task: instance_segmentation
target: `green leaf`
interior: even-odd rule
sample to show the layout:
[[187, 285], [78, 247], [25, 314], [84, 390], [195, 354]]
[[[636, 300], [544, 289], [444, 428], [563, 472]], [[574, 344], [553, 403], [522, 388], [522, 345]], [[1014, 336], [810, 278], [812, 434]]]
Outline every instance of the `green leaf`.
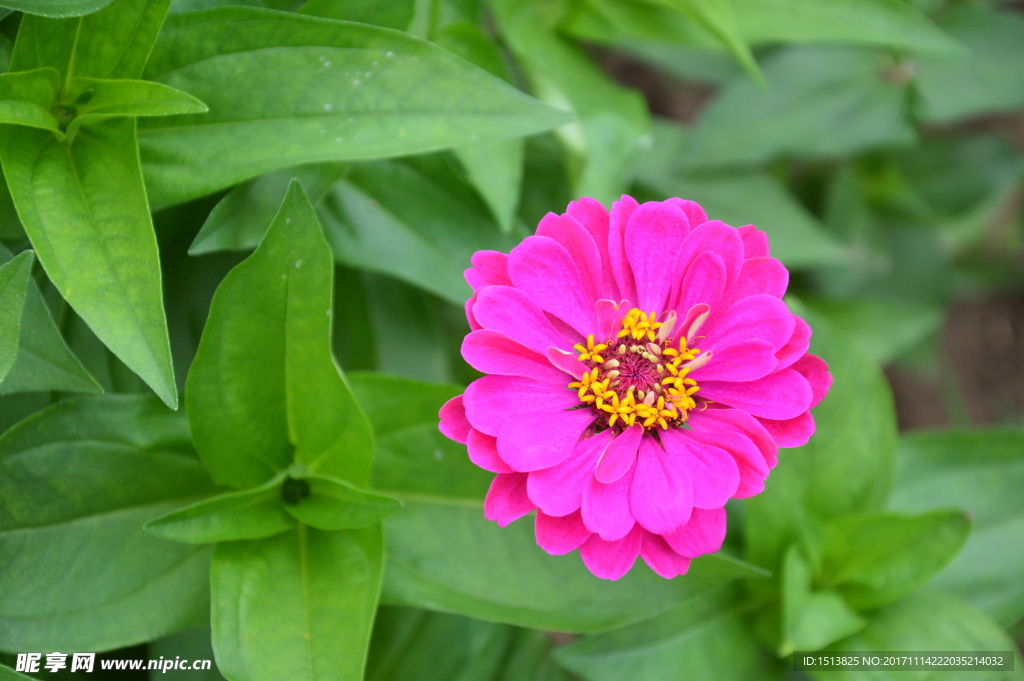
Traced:
[[209, 494], [214, 488], [191, 447], [185, 416], [171, 412], [150, 396], [111, 396], [68, 399], [30, 416], [0, 437], [0, 555], [5, 556], [0, 575], [0, 650], [106, 650], [137, 644], [179, 629], [200, 625], [206, 620], [209, 607], [208, 571], [211, 552], [204, 547], [175, 545], [142, 532], [143, 523], [199, 495]]
[[620, 681], [627, 678], [636, 681], [663, 681], [674, 678], [685, 668], [687, 681], [718, 681], [722, 679], [777, 679], [782, 666], [771, 659], [752, 636], [744, 621], [750, 616], [737, 597], [737, 589], [726, 587], [691, 599], [652, 619], [614, 631], [583, 638], [559, 649], [554, 656], [560, 664], [588, 681]]
[[473, 142], [530, 134], [564, 123], [569, 117], [532, 99], [507, 84], [430, 43], [386, 29], [253, 8], [232, 7], [170, 16], [147, 68], [146, 77], [194, 94], [208, 104], [210, 112], [201, 116], [162, 119], [140, 122], [140, 145], [155, 206], [163, 206], [207, 194], [274, 169], [317, 161], [360, 160], [418, 153]]
[[18, 351], [27, 290], [35, 257], [27, 250], [5, 264], [0, 265], [0, 381], [3, 381], [15, 362]]
[[795, 650], [815, 651], [857, 632], [867, 626], [867, 621], [848, 606], [843, 597], [835, 589], [814, 589], [814, 574], [796, 545], [789, 547], [783, 559], [781, 574], [781, 591], [782, 639], [778, 652], [780, 657], [788, 656]]
[[110, 4], [111, 0], [3, 0], [2, 6], [11, 10], [23, 12], [29, 14], [41, 15], [51, 17], [63, 17], [83, 15], [92, 13]]
[[746, 77], [733, 78], [702, 112], [695, 131], [689, 161], [691, 167], [720, 166], [759, 163], [781, 156], [829, 158], [851, 154], [868, 148], [907, 145], [915, 141], [916, 135], [907, 111], [907, 83], [903, 71], [888, 58], [861, 49], [800, 47], [781, 50], [763, 62], [768, 91], [760, 89]]
[[[191, 660], [214, 660], [214, 653], [212, 647], [210, 626], [183, 631], [151, 642], [146, 646], [149, 660], [161, 657], [167, 662], [180, 658]], [[168, 673], [162, 670], [158, 674], [174, 681], [225, 681], [215, 664], [206, 670], [172, 670]], [[154, 669], [151, 673], [151, 678], [157, 677], [157, 673]]]
[[34, 677], [28, 676], [15, 671], [9, 667], [0, 664], [0, 681], [32, 681]]
[[[27, 289], [17, 356], [6, 378], [0, 380], [0, 395], [20, 392], [57, 390], [67, 392], [103, 392], [99, 385], [70, 350], [62, 337], [34, 280], [30, 279]], [[0, 244], [0, 265], [10, 260], [12, 255]]]
[[71, 140], [80, 126], [115, 117], [132, 116], [138, 117], [163, 116], [204, 112], [208, 110], [204, 103], [185, 92], [157, 83], [135, 80], [108, 80], [92, 78], [78, 78], [69, 84], [67, 99], [76, 114], [67, 127], [66, 135]]
[[58, 121], [49, 110], [59, 90], [59, 75], [54, 68], [41, 68], [25, 72], [0, 74], [0, 123], [4, 123], [50, 130], [59, 130]]
[[359, 489], [343, 481], [313, 476], [305, 479], [309, 487], [309, 495], [293, 505], [285, 506], [286, 511], [302, 523], [321, 530], [339, 530], [364, 528], [375, 524], [400, 508], [401, 503], [389, 497]]
[[371, 431], [331, 355], [330, 336], [333, 261], [313, 210], [297, 182], [292, 183], [279, 212], [256, 251], [227, 275], [216, 291], [198, 350], [187, 379], [186, 402], [194, 443], [216, 482], [235, 487], [257, 486], [287, 468], [294, 461], [303, 464], [310, 473], [337, 477], [356, 484], [366, 484], [373, 450]]
[[[886, 606], [868, 615], [869, 625], [861, 632], [831, 647], [830, 652], [859, 653], [866, 650], [895, 652], [914, 651], [1013, 651], [1015, 646], [1012, 640], [988, 617], [956, 598], [939, 592], [922, 591], [908, 598]], [[819, 681], [897, 681], [908, 678], [905, 671], [811, 671], [811, 676]], [[1019, 654], [1015, 654], [1017, 671], [1011, 672], [985, 671], [965, 678], [1004, 681], [1021, 678]], [[941, 678], [942, 672], [922, 674], [922, 678]]]
[[667, 3], [694, 18], [718, 39], [733, 55], [757, 85], [764, 87], [764, 78], [744, 37], [740, 34], [737, 17], [731, 0], [659, 0]]
[[822, 584], [838, 588], [853, 608], [871, 610], [906, 596], [926, 583], [952, 561], [964, 546], [971, 531], [971, 520], [962, 513], [953, 511], [938, 511], [927, 514], [914, 516], [887, 514], [858, 515], [839, 519], [828, 528], [822, 554]]
[[332, 0], [310, 0], [301, 7], [301, 13], [325, 18], [350, 21], [406, 31], [414, 17], [415, 0], [389, 0], [385, 3], [378, 0], [347, 0], [343, 3]]
[[938, 306], [922, 303], [874, 298], [868, 298], [851, 301], [838, 301], [821, 298], [804, 300], [808, 307], [827, 319], [854, 345], [864, 354], [879, 364], [887, 365], [940, 329], [943, 319], [943, 311]]
[[940, 505], [964, 508], [974, 518], [975, 528], [964, 550], [935, 581], [935, 585], [957, 594], [1007, 627], [1024, 617], [1024, 585], [1018, 577], [1024, 570], [1024, 502], [1020, 490], [1024, 484], [1024, 434], [1017, 430], [918, 432], [900, 439], [894, 488], [889, 507], [899, 511], [922, 512]]
[[223, 494], [197, 502], [191, 505], [156, 518], [145, 525], [145, 529], [153, 535], [169, 540], [193, 544], [256, 539], [274, 536], [295, 526], [295, 521], [285, 510], [280, 481], [276, 479], [258, 488]]
[[69, 146], [58, 141], [46, 131], [0, 129], [0, 158], [17, 211], [40, 261], [56, 288], [106, 346], [153, 388], [165, 403], [176, 408], [177, 400], [163, 301], [159, 256], [137, 154], [133, 119], [107, 121], [90, 127]]
[[325, 532], [301, 526], [270, 539], [221, 544], [217, 547], [211, 572], [213, 641], [218, 665], [228, 679], [251, 681], [311, 680], [322, 681], [361, 681], [381, 582], [381, 536], [379, 527], [355, 531]]

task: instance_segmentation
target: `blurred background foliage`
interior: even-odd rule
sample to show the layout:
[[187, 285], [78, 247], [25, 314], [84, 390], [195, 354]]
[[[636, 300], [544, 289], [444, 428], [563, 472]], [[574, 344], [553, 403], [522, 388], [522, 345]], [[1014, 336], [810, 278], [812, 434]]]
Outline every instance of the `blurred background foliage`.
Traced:
[[[163, 119], [139, 120], [139, 144], [164, 276], [164, 299], [177, 385], [183, 386], [218, 283], [259, 243], [294, 177], [300, 178], [335, 256], [333, 347], [377, 431], [376, 488], [480, 498], [488, 479], [462, 463], [464, 452], [435, 433], [435, 408], [476, 375], [461, 359], [468, 258], [477, 249], [509, 250], [546, 214], [585, 194], [609, 204], [624, 192], [646, 201], [678, 196], [699, 201], [713, 218], [761, 227], [791, 273], [790, 302], [815, 328], [813, 350], [830, 361], [836, 385], [815, 413], [820, 432], [803, 448], [784, 451], [763, 495], [732, 505], [727, 553], [747, 559], [760, 573], [696, 594], [653, 587], [648, 574], [605, 594], [603, 584], [577, 585], [568, 601], [544, 604], [580, 574], [552, 558], [531, 564], [539, 576], [525, 583], [496, 563], [532, 551], [528, 526], [492, 533], [474, 509], [411, 504], [386, 524], [390, 576], [424, 555], [437, 557], [414, 589], [408, 576], [386, 584], [365, 675], [374, 681], [506, 681], [808, 678], [788, 668], [792, 650], [1005, 650], [1024, 640], [1024, 10], [1019, 2], [969, 0], [172, 0], [170, 14], [241, 4], [384, 27], [430, 41], [574, 118], [535, 136], [424, 140], [419, 154], [357, 160], [323, 154], [231, 179], [166, 180]], [[147, 385], [107, 349], [38, 269], [25, 289], [21, 340], [0, 386], [0, 429], [79, 393], [147, 393]], [[59, 644], [116, 648], [105, 657], [213, 656], [204, 619], [206, 549], [174, 547], [140, 570], [173, 563], [182, 583], [173, 614], [159, 615], [169, 596], [152, 593], [123, 618], [146, 635], [95, 638], [67, 613], [39, 626]], [[13, 654], [41, 640], [14, 630], [26, 605], [16, 594], [60, 576], [8, 573], [0, 582], [0, 648]], [[10, 259], [30, 246], [9, 195], [0, 193], [0, 265], [11, 282], [32, 265]], [[399, 433], [374, 422], [374, 408], [393, 379], [423, 404]], [[8, 0], [0, 28], [0, 69], [7, 69], [23, 12], [48, 14], [45, 0]], [[188, 449], [183, 422], [148, 413], [132, 426]], [[150, 497], [166, 505], [213, 488], [197, 464], [189, 491], [155, 486]], [[14, 500], [16, 436], [0, 441], [1, 489]], [[256, 74], [248, 87], [267, 100], [293, 76], [283, 70]], [[104, 7], [103, 0], [68, 0], [79, 15]], [[0, 540], [22, 542], [15, 523], [0, 524]], [[1024, 677], [1018, 656], [1016, 672], [978, 674], [983, 679]], [[220, 674], [172, 672], [166, 678], [216, 679]], [[158, 541], [143, 534], [133, 551], [152, 552]], [[100, 607], [84, 601], [66, 604], [66, 613]], [[498, 605], [472, 595], [506, 591]], [[146, 76], [160, 80], [163, 65], [150, 63]], [[934, 678], [936, 674], [902, 672], [898, 679]], [[167, 62], [173, 49], [158, 42], [156, 53]], [[131, 580], [115, 570], [94, 580]], [[850, 672], [843, 679], [890, 677]]]

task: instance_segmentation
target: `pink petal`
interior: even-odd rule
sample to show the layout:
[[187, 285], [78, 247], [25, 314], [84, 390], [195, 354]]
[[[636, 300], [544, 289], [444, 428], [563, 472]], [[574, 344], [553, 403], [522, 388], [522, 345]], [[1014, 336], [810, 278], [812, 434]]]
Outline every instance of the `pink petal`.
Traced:
[[664, 578], [670, 579], [687, 573], [692, 559], [681, 556], [674, 551], [661, 536], [644, 530], [640, 552], [641, 556], [647, 564], [655, 573]]
[[691, 412], [687, 422], [691, 429], [697, 433], [734, 432], [746, 437], [757, 447], [769, 469], [774, 468], [777, 463], [778, 447], [771, 435], [759, 421], [749, 414], [743, 411], [724, 408]]
[[636, 523], [630, 510], [629, 495], [634, 473], [631, 471], [613, 483], [600, 483], [592, 475], [588, 480], [583, 492], [582, 505], [582, 517], [588, 529], [598, 534], [607, 541], [615, 541], [627, 535]]
[[789, 341], [781, 348], [777, 351], [776, 356], [779, 362], [778, 369], [782, 369], [790, 366], [806, 353], [810, 345], [810, 341], [812, 334], [811, 328], [803, 319], [798, 316], [794, 315], [794, 319], [795, 325], [793, 333]]
[[[743, 260], [743, 244], [738, 230], [718, 220], [707, 222], [693, 229], [682, 243], [672, 267], [673, 277], [679, 282], [690, 265], [701, 253], [708, 251], [714, 252], [722, 258], [726, 272], [725, 289], [733, 284], [739, 275]], [[677, 293], [672, 299], [680, 298], [681, 292]]]
[[535, 508], [526, 495], [526, 474], [518, 473], [496, 475], [490, 486], [484, 502], [484, 514], [487, 519], [496, 522], [500, 527], [504, 527], [519, 518], [527, 514]]
[[674, 429], [661, 432], [663, 446], [670, 455], [677, 458], [685, 468], [690, 478], [692, 489], [692, 503], [696, 508], [714, 508], [724, 506], [737, 490], [741, 477], [737, 462], [728, 452], [721, 448], [698, 438], [696, 433]]
[[485, 286], [496, 285], [511, 286], [511, 280], [508, 275], [507, 267], [508, 255], [497, 251], [484, 250], [475, 252], [471, 258], [472, 268], [465, 271], [465, 279], [475, 291]]
[[[733, 383], [709, 381], [700, 384], [699, 396], [748, 412], [754, 416], [778, 420], [794, 418], [808, 409], [813, 396], [811, 386], [803, 376], [793, 369], [789, 368], [753, 381], [744, 383]], [[470, 421], [476, 425], [470, 413]]]
[[[759, 449], [747, 435], [736, 432], [703, 432], [691, 431], [692, 438], [721, 451], [727, 452], [732, 458], [738, 470], [738, 484], [729, 496], [737, 498], [747, 498], [758, 494], [764, 490], [764, 483], [769, 474], [769, 467]], [[724, 502], [716, 504], [698, 504], [695, 498], [695, 506], [702, 508], [712, 508], [724, 506]]]
[[642, 426], [634, 425], [621, 432], [607, 447], [601, 455], [596, 465], [595, 476], [600, 483], [612, 483], [619, 479], [632, 468], [635, 461], [643, 432]]
[[792, 368], [801, 374], [811, 385], [813, 392], [813, 398], [809, 408], [815, 408], [827, 394], [833, 381], [826, 362], [818, 356], [810, 354], [806, 354], [793, 364]]
[[526, 377], [490, 375], [476, 380], [467, 387], [463, 401], [466, 416], [473, 427], [490, 435], [497, 435], [503, 424], [514, 416], [529, 412], [560, 413], [579, 404], [576, 393], [563, 386], [540, 382]]
[[678, 323], [675, 332], [675, 336], [685, 336], [689, 341], [691, 346], [694, 335], [700, 331], [701, 326], [698, 326], [694, 333], [689, 332], [691, 328], [702, 316], [710, 314], [710, 306], [704, 303], [700, 303], [695, 305], [688, 310], [680, 323]]
[[642, 537], [641, 529], [638, 524], [624, 537], [615, 541], [606, 541], [596, 535], [592, 535], [580, 548], [581, 558], [588, 569], [597, 577], [610, 580], [617, 580], [626, 574], [633, 565], [639, 553]]
[[673, 266], [676, 255], [690, 230], [689, 222], [682, 210], [672, 204], [659, 202], [648, 202], [639, 206], [630, 216], [625, 233], [625, 247], [628, 260], [633, 273], [637, 292], [637, 306], [646, 312], [663, 310], [673, 283]]
[[646, 529], [657, 534], [669, 532], [687, 521], [693, 508], [694, 491], [685, 462], [677, 456], [666, 453], [652, 437], [644, 437], [641, 442], [629, 497], [630, 509], [634, 518]]
[[597, 460], [614, 436], [613, 430], [606, 430], [589, 438], [581, 440], [577, 443], [569, 457], [559, 464], [552, 467], [531, 472], [528, 480], [527, 489], [530, 499], [549, 516], [564, 516], [581, 508], [584, 489], [593, 476]]
[[563, 517], [549, 516], [538, 510], [535, 522], [535, 534], [537, 544], [548, 553], [552, 555], [562, 555], [570, 552], [579, 547], [593, 535], [583, 524], [579, 511]]
[[737, 281], [725, 291], [722, 300], [722, 305], [726, 310], [739, 300], [751, 295], [764, 294], [779, 298], [783, 297], [788, 286], [789, 274], [784, 265], [776, 259], [764, 256], [744, 260]]
[[497, 450], [497, 439], [474, 429], [470, 431], [467, 443], [468, 458], [476, 465], [493, 473], [514, 473], [513, 469], [506, 464], [500, 457]]
[[766, 340], [776, 348], [782, 348], [792, 336], [795, 325], [795, 316], [788, 309], [785, 303], [779, 299], [765, 294], [757, 294], [742, 299], [729, 308], [721, 321], [713, 326], [706, 325], [706, 340], [702, 343], [707, 347], [722, 347], [748, 340]]
[[617, 303], [611, 300], [602, 299], [595, 302], [595, 314], [598, 324], [595, 335], [599, 342], [614, 338], [621, 327], [621, 322], [632, 306], [629, 301], [621, 301]]
[[474, 368], [483, 373], [527, 377], [546, 383], [552, 383], [564, 388], [567, 384], [565, 374], [552, 366], [548, 359], [497, 331], [486, 329], [470, 332], [463, 341], [461, 352], [465, 360]]
[[761, 418], [758, 419], [774, 439], [778, 446], [788, 448], [801, 446], [807, 443], [815, 430], [815, 423], [812, 414], [808, 411], [792, 419], [780, 421]]
[[700, 384], [704, 381], [744, 382], [759, 379], [771, 373], [776, 369], [778, 362], [775, 356], [775, 347], [769, 342], [762, 340], [749, 340], [722, 347], [705, 347], [705, 351], [709, 350], [713, 351], [712, 359], [705, 365], [689, 374]]
[[770, 251], [767, 233], [757, 230], [754, 225], [747, 225], [737, 229], [740, 235], [744, 246], [744, 258], [750, 258], [768, 256]]
[[617, 283], [613, 274], [608, 252], [610, 214], [600, 202], [588, 197], [583, 197], [579, 201], [570, 203], [566, 212], [576, 220], [586, 229], [593, 239], [601, 256], [602, 264], [602, 275], [604, 282], [604, 290], [608, 296], [617, 299], [620, 295]]
[[566, 250], [577, 267], [583, 286], [584, 299], [592, 301], [606, 296], [602, 270], [602, 257], [593, 238], [582, 225], [569, 215], [559, 215], [549, 212], [539, 223], [536, 234], [540, 236], [549, 237], [558, 243]]
[[439, 430], [447, 437], [462, 444], [466, 443], [472, 427], [467, 419], [462, 394], [452, 398], [443, 405], [439, 412], [440, 423]]
[[707, 510], [695, 509], [689, 521], [671, 533], [663, 536], [669, 546], [678, 554], [693, 558], [720, 550], [726, 534], [727, 517], [724, 508]]
[[691, 229], [696, 227], [708, 221], [706, 213], [700, 205], [694, 201], [673, 197], [665, 201], [681, 209], [686, 216]]
[[472, 331], [483, 329], [473, 314], [472, 309], [476, 302], [476, 295], [468, 299], [464, 305], [465, 314], [470, 328]]
[[584, 430], [592, 424], [595, 417], [592, 409], [585, 408], [567, 411], [526, 413], [512, 418], [502, 426], [498, 435], [498, 450], [502, 459], [516, 471], [535, 471], [557, 465], [569, 457]]
[[558, 242], [548, 237], [534, 236], [528, 237], [511, 251], [509, 258], [509, 273], [516, 288], [526, 292], [539, 307], [567, 323], [584, 337], [596, 327], [593, 305], [595, 298], [588, 298], [578, 269], [570, 254]]
[[669, 303], [669, 309], [680, 310], [691, 310], [695, 305], [705, 304], [712, 308], [717, 309], [725, 286], [726, 278], [725, 264], [722, 257], [711, 251], [705, 251], [697, 256], [691, 263], [684, 276], [682, 282], [678, 288], [678, 297]]
[[626, 254], [624, 237], [627, 225], [633, 212], [638, 208], [638, 203], [631, 197], [623, 195], [620, 200], [613, 203], [610, 218], [607, 250], [610, 268], [617, 285], [619, 298], [625, 298], [633, 301], [637, 300], [634, 276], [630, 268]]
[[481, 289], [476, 295], [477, 301], [473, 308], [473, 313], [478, 322], [485, 328], [497, 331], [539, 353], [544, 353], [548, 347], [562, 347], [566, 345], [565, 338], [556, 330], [540, 307], [524, 292], [512, 287], [497, 286]]
[[583, 374], [589, 370], [587, 366], [580, 362], [576, 354], [572, 352], [568, 352], [554, 347], [550, 347], [545, 351], [545, 355], [550, 365], [572, 377], [573, 381], [578, 380]]

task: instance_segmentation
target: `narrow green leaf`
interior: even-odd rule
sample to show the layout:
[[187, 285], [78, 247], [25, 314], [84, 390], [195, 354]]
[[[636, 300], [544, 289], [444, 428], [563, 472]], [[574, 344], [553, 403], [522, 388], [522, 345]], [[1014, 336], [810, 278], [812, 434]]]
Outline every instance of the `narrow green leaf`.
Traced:
[[926, 583], [948, 565], [964, 546], [970, 533], [971, 521], [962, 512], [939, 511], [917, 516], [885, 514], [852, 516], [838, 520], [829, 527], [822, 553], [823, 573], [821, 582], [839, 589], [851, 606], [861, 610], [869, 610], [906, 596]]
[[273, 536], [294, 527], [296, 522], [285, 510], [280, 480], [275, 480], [258, 488], [223, 494], [201, 501], [159, 517], [147, 523], [144, 529], [154, 535], [165, 539], [192, 544], [257, 539]]
[[0, 74], [0, 123], [4, 123], [50, 130], [59, 130], [58, 121], [49, 110], [59, 90], [59, 73], [53, 68], [40, 68], [25, 72]]
[[0, 265], [0, 383], [4, 380], [15, 362], [18, 350], [27, 290], [35, 257], [27, 250], [5, 264]]
[[20, 11], [25, 13], [53, 17], [65, 17], [89, 14], [98, 10], [110, 4], [111, 0], [3, 0], [2, 6], [15, 11]]
[[189, 94], [159, 83], [129, 79], [110, 80], [91, 78], [77, 78], [69, 84], [66, 98], [75, 113], [66, 131], [67, 138], [72, 139], [80, 126], [115, 117], [132, 116], [137, 117], [164, 116], [206, 112], [207, 108], [205, 104]]
[[210, 106], [208, 115], [143, 121], [140, 125], [140, 143], [155, 206], [163, 206], [206, 194], [275, 169], [316, 161], [361, 160], [418, 153], [473, 142], [532, 134], [564, 123], [569, 117], [544, 105], [489, 74], [430, 43], [386, 29], [253, 8], [228, 7], [195, 13], [171, 15], [147, 69], [146, 77], [192, 93]]
[[415, 0], [391, 0], [384, 2], [377, 0], [347, 0], [343, 3], [332, 0], [310, 0], [301, 6], [300, 13], [331, 19], [350, 21], [396, 29], [404, 31], [408, 29], [413, 17], [415, 6]]
[[296, 504], [285, 506], [285, 510], [302, 523], [321, 530], [339, 530], [364, 528], [375, 524], [401, 507], [401, 503], [393, 498], [359, 489], [343, 481], [313, 476], [304, 479], [309, 486], [309, 495]]
[[[19, 392], [57, 390], [68, 392], [102, 392], [100, 386], [81, 364], [65, 343], [34, 280], [30, 279], [28, 283], [17, 357], [6, 378], [0, 380], [0, 395]], [[8, 262], [12, 257], [10, 252], [0, 243], [0, 265]]]
[[149, 395], [71, 398], [34, 414], [0, 436], [0, 553], [5, 557], [0, 576], [0, 650], [107, 650], [137, 644], [172, 631], [202, 624], [209, 615], [209, 549], [202, 547], [179, 545], [152, 537], [141, 529], [145, 522], [197, 496], [211, 493], [214, 487], [192, 449], [185, 416], [170, 411]]
[[740, 33], [735, 12], [731, 0], [661, 0], [691, 16], [721, 41], [743, 67], [753, 81], [763, 88], [765, 84], [765, 80], [745, 39]]
[[330, 533], [301, 526], [270, 539], [221, 544], [217, 547], [211, 572], [213, 641], [218, 665], [226, 677], [237, 681], [361, 681], [379, 592], [382, 569], [382, 541], [379, 527]]
[[40, 261], [54, 285], [104, 344], [154, 389], [165, 403], [176, 408], [177, 400], [163, 301], [158, 251], [136, 149], [134, 120], [113, 120], [92, 126], [69, 146], [58, 141], [46, 131], [0, 129], [0, 157], [17, 211]]
[[889, 506], [896, 511], [925, 512], [939, 504], [966, 509], [975, 520], [975, 529], [962, 553], [934, 580], [936, 585], [963, 598], [1005, 626], [1011, 626], [1024, 616], [1024, 585], [1018, 577], [1024, 570], [1024, 497], [1020, 494], [1024, 481], [1024, 432], [1006, 429], [1002, 430], [917, 433], [901, 437], [893, 493]]
[[788, 656], [795, 650], [817, 650], [862, 630], [868, 622], [851, 609], [840, 594], [833, 589], [814, 589], [814, 575], [799, 549], [795, 544], [788, 549], [783, 559], [781, 574], [781, 590], [782, 639], [778, 652], [780, 657]]
[[294, 461], [305, 465], [310, 473], [336, 477], [362, 486], [368, 479], [373, 448], [371, 431], [331, 355], [330, 336], [333, 260], [313, 210], [297, 182], [293, 182], [275, 219], [255, 252], [226, 276], [216, 291], [203, 335], [186, 384], [186, 404], [194, 441], [205, 464], [219, 483], [235, 487], [255, 487], [286, 468]]

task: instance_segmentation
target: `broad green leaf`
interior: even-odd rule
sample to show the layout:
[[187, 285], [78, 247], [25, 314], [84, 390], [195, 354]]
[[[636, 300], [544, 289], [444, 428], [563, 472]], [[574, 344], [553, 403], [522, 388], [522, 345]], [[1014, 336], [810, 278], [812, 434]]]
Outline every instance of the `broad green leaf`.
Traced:
[[194, 443], [216, 482], [235, 487], [254, 487], [286, 469], [293, 461], [303, 464], [310, 473], [336, 477], [361, 485], [368, 479], [373, 447], [370, 429], [330, 353], [333, 261], [313, 210], [297, 182], [293, 182], [276, 217], [254, 254], [230, 272], [217, 289], [198, 350], [187, 379], [186, 402]]
[[[985, 615], [956, 598], [939, 592], [923, 591], [868, 614], [869, 624], [863, 631], [829, 648], [829, 652], [858, 653], [865, 651], [1014, 651], [1014, 643], [999, 626]], [[820, 671], [808, 672], [812, 677], [820, 681], [906, 681], [910, 679], [938, 679], [948, 676], [945, 671], [931, 672], [883, 671]], [[957, 673], [955, 677], [977, 681], [1007, 681], [1021, 678], [1020, 655], [1015, 653], [1015, 671], [982, 671], [966, 670]]]
[[[20, 392], [57, 390], [67, 392], [102, 392], [101, 388], [71, 351], [63, 339], [35, 282], [31, 279], [28, 284], [16, 359], [7, 376], [0, 381], [0, 395]], [[0, 265], [12, 259], [10, 252], [0, 244]]]
[[867, 298], [853, 301], [836, 301], [824, 299], [808, 299], [804, 301], [808, 307], [827, 319], [854, 345], [864, 354], [879, 364], [885, 365], [890, 363], [938, 330], [943, 322], [943, 310], [937, 306], [926, 304], [874, 298]]
[[107, 650], [140, 643], [173, 631], [202, 624], [209, 614], [209, 549], [202, 547], [179, 545], [152, 537], [141, 529], [145, 522], [197, 496], [209, 494], [214, 488], [192, 449], [185, 417], [165, 409], [155, 398], [144, 396], [112, 396], [67, 399], [27, 418], [0, 437], [0, 555], [5, 556], [0, 572], [0, 648], [7, 650]]
[[614, 631], [583, 638], [558, 650], [555, 655], [559, 663], [587, 681], [661, 681], [676, 678], [684, 669], [687, 681], [718, 681], [722, 679], [779, 679], [782, 665], [772, 660], [753, 637], [745, 623], [750, 616], [737, 598], [736, 590], [726, 587], [689, 600], [654, 618]]
[[54, 18], [26, 15], [20, 25], [11, 64], [11, 71], [24, 71], [45, 67], [55, 68], [60, 74], [65, 94], [73, 78], [130, 79], [139, 78], [162, 25], [170, 0], [114, 0], [100, 10], [82, 17]]
[[896, 511], [924, 512], [938, 505], [963, 508], [973, 516], [975, 528], [964, 550], [935, 581], [935, 585], [958, 595], [1007, 627], [1024, 617], [1024, 586], [1018, 576], [1024, 571], [1024, 500], [1019, 492], [1024, 482], [1024, 433], [1018, 430], [992, 430], [918, 433], [901, 437], [893, 493], [889, 506]]
[[220, 544], [216, 550], [211, 574], [213, 642], [217, 663], [225, 677], [234, 681], [361, 681], [380, 587], [382, 567], [382, 540], [379, 526], [356, 531], [325, 532], [301, 526], [270, 539]]
[[732, 79], [702, 112], [693, 136], [688, 162], [691, 167], [722, 166], [761, 163], [779, 156], [827, 158], [846, 155], [871, 148], [905, 145], [915, 142], [916, 136], [907, 111], [908, 92], [905, 77], [891, 58], [860, 49], [799, 47], [781, 50], [764, 61], [764, 74], [769, 90], [761, 90], [745, 76]]
[[275, 535], [293, 528], [297, 523], [285, 510], [280, 480], [275, 480], [258, 488], [227, 493], [197, 502], [154, 519], [145, 525], [145, 529], [153, 535], [169, 540], [193, 544], [258, 539]]
[[92, 13], [110, 4], [111, 0], [3, 0], [2, 6], [11, 10], [51, 17], [63, 17], [83, 15]]
[[968, 116], [1019, 109], [1024, 103], [1024, 19], [1010, 11], [999, 11], [983, 6], [962, 5], [952, 8], [940, 21], [940, 25], [969, 49], [963, 53], [947, 57], [922, 58], [918, 63], [918, 73], [914, 82], [918, 96], [915, 112], [924, 122], [948, 123]]
[[971, 531], [971, 520], [959, 511], [937, 511], [928, 514], [913, 516], [889, 514], [856, 515], [839, 519], [828, 527], [822, 554], [822, 584], [837, 588], [852, 606], [861, 610], [871, 610], [906, 596], [926, 583], [948, 565], [964, 546]]
[[176, 408], [177, 400], [163, 301], [158, 251], [136, 149], [135, 121], [126, 119], [103, 122], [78, 135], [73, 145], [62, 144], [46, 131], [0, 129], [0, 158], [17, 211], [40, 261], [56, 288], [108, 348], [153, 388], [166, 404]]
[[140, 144], [154, 205], [163, 206], [207, 194], [275, 169], [316, 161], [360, 160], [418, 153], [473, 142], [530, 134], [564, 123], [569, 117], [523, 94], [511, 86], [430, 43], [386, 29], [253, 8], [234, 7], [170, 16], [148, 66], [145, 77], [191, 93], [210, 106], [207, 115], [148, 120], [140, 123]]
[[0, 381], [3, 381], [14, 364], [18, 353], [27, 288], [29, 284], [34, 257], [30, 251], [26, 251], [4, 264], [0, 265]]
[[28, 676], [15, 671], [9, 667], [0, 664], [0, 681], [32, 681], [34, 677]]
[[817, 650], [855, 633], [866, 627], [867, 621], [849, 607], [840, 593], [833, 589], [816, 589], [811, 568], [797, 546], [793, 545], [787, 550], [783, 560], [780, 578], [781, 590], [782, 639], [778, 651], [780, 657], [788, 656], [795, 650]]
[[740, 33], [737, 15], [733, 5], [733, 0], [657, 0], [666, 3], [689, 15], [703, 26], [720, 41], [745, 69], [754, 82], [763, 88], [765, 80], [745, 39]]
[[[214, 660], [214, 655], [212, 647], [210, 626], [205, 626], [176, 633], [150, 642], [147, 647], [149, 659], [164, 658], [165, 662], [174, 661], [178, 658], [189, 660]], [[155, 681], [161, 677], [170, 681], [225, 681], [214, 663], [209, 670], [150, 670], [150, 681]]]
[[309, 487], [309, 495], [292, 505], [288, 505], [284, 507], [287, 512], [302, 523], [321, 530], [339, 530], [365, 528], [377, 523], [400, 508], [401, 503], [389, 497], [359, 489], [343, 481], [313, 476], [304, 479]]
[[59, 73], [53, 68], [41, 68], [23, 72], [0, 74], [0, 123], [31, 127], [47, 130], [59, 130], [58, 121], [49, 110], [59, 90]]
[[292, 178], [298, 179], [312, 204], [317, 205], [333, 183], [343, 175], [348, 166], [338, 163], [323, 163], [273, 171], [234, 187], [213, 209], [189, 248], [189, 255], [198, 255], [223, 250], [249, 250], [257, 245], [279, 209]]
[[350, 21], [406, 31], [413, 19], [415, 0], [389, 0], [385, 2], [378, 0], [347, 0], [340, 2], [336, 0], [310, 0], [301, 6], [300, 13], [332, 19]]
[[0, 167], [0, 239], [20, 240], [26, 238], [24, 231], [19, 219], [7, 186], [6, 178], [4, 176]]
[[90, 124], [113, 117], [133, 116], [137, 117], [160, 116], [206, 112], [207, 106], [189, 94], [158, 83], [128, 79], [112, 80], [89, 78], [77, 78], [69, 84], [67, 98], [74, 110], [74, 117], [67, 127], [66, 135], [71, 140], [81, 125]]

